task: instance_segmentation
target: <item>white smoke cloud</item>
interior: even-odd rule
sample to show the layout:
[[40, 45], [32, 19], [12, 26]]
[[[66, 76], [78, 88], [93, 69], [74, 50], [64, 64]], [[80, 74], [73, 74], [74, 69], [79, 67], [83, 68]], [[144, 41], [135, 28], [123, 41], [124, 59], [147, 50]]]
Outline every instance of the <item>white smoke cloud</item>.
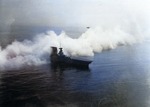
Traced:
[[76, 39], [70, 38], [70, 37], [66, 35], [64, 31], [59, 35], [58, 35], [53, 31], [48, 31], [47, 34], [40, 34], [36, 36], [33, 41], [27, 40], [22, 41], [24, 42], [15, 41], [4, 49], [2, 50], [1, 48], [0, 53], [0, 61], [1, 59], [0, 65], [0, 69], [2, 70], [13, 69], [19, 68], [26, 65], [39, 65], [49, 63], [50, 55], [50, 47], [53, 46], [58, 47], [56, 48], [63, 47], [64, 51], [64, 53], [68, 56], [93, 56], [95, 51], [96, 52], [100, 52], [104, 50], [113, 49], [114, 49], [119, 45], [131, 45], [135, 43], [142, 42], [143, 38], [143, 36], [139, 33], [138, 29], [134, 28], [136, 33], [131, 34], [133, 33], [126, 32], [119, 28], [109, 29], [104, 29], [100, 27], [97, 27], [93, 29], [89, 29], [78, 38]]
[[[24, 42], [15, 41], [10, 45], [9, 45], [4, 49], [0, 49], [0, 70], [4, 70], [16, 68], [19, 68], [26, 65], [38, 65], [42, 64], [49, 63], [50, 46], [55, 46], [59, 48], [60, 46], [64, 48], [64, 53], [69, 56], [93, 56], [95, 52], [102, 52], [103, 50], [114, 49], [120, 45], [131, 45], [135, 43], [139, 43], [143, 41], [144, 37], [150, 35], [150, 19], [150, 14], [148, 10], [150, 10], [150, 5], [149, 7], [150, 1], [148, 0], [117, 0], [112, 2], [111, 0], [102, 1], [96, 0], [91, 1], [87, 0], [83, 0], [59, 1], [58, 0], [54, 1], [39, 1], [37, 0], [30, 3], [23, 1], [15, 1], [8, 0], [12, 2], [3, 1], [1, 5], [1, 9], [0, 13], [4, 13], [3, 14], [0, 19], [1, 25], [3, 25], [7, 22], [16, 23], [23, 24], [47, 26], [67, 27], [69, 26], [76, 27], [74, 26], [81, 27], [85, 27], [90, 26], [91, 28], [89, 29], [79, 37], [75, 39], [72, 38], [63, 31], [60, 35], [56, 35], [53, 31], [48, 31], [47, 34], [40, 34], [35, 37], [33, 41], [27, 40], [22, 41]], [[19, 6], [22, 7], [21, 9], [15, 8]], [[6, 17], [10, 14], [11, 12], [11, 17]]]

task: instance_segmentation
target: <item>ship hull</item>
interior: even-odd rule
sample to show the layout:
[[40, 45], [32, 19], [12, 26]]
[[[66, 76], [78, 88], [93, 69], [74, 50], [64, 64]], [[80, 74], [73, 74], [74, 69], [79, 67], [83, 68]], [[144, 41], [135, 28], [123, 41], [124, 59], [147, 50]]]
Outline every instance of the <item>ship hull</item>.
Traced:
[[91, 60], [86, 59], [88, 58], [84, 59], [80, 57], [71, 57], [73, 58], [67, 57], [67, 56], [63, 54], [62, 48], [60, 48], [60, 50], [58, 54], [57, 53], [57, 48], [56, 47], [52, 47], [52, 52], [50, 56], [50, 59], [52, 68], [56, 69], [57, 67], [61, 68], [68, 67], [73, 67], [84, 68], [88, 68], [90, 63], [93, 61]]
[[72, 59], [68, 57], [63, 57], [65, 58], [61, 57], [59, 59], [59, 64], [65, 66], [73, 67], [84, 68], [88, 68], [90, 63], [93, 61], [88, 61], [76, 59]]

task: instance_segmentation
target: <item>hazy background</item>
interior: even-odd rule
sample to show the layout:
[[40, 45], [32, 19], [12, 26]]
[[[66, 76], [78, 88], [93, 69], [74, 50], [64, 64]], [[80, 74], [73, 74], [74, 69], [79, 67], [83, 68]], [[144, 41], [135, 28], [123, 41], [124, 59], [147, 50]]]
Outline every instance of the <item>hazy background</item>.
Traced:
[[[150, 39], [147, 37], [150, 36], [150, 0], [0, 0], [0, 106], [3, 107], [51, 107], [55, 106], [62, 107], [66, 106], [69, 107], [96, 107], [100, 106], [115, 107], [150, 107]], [[62, 47], [64, 54], [70, 57], [76, 57], [93, 58], [93, 62], [89, 66], [90, 70], [70, 69], [63, 69], [65, 68], [54, 70], [50, 68], [50, 60], [51, 46]], [[90, 27], [90, 29], [86, 29], [86, 27]]]
[[142, 30], [147, 30], [148, 27], [149, 29], [150, 17], [150, 12], [149, 14], [150, 6], [150, 1], [148, 0], [114, 0], [116, 1], [108, 0], [56, 0], [54, 1], [52, 0], [5, 0], [0, 0], [0, 24], [1, 30], [3, 29], [7, 29], [7, 30], [12, 26], [10, 25], [17, 26], [38, 26], [59, 27], [82, 27], [84, 28], [88, 26], [93, 27], [97, 26], [101, 26], [110, 28], [111, 27], [128, 25], [129, 23], [133, 25], [136, 24], [142, 28]]
[[[64, 49], [64, 53], [69, 56], [94, 56], [94, 52], [102, 52], [103, 50], [114, 49], [118, 46], [123, 45], [131, 45], [137, 43], [141, 43], [149, 36], [150, 32], [150, 0], [114, 0], [116, 1], [108, 0], [62, 0], [25, 0], [0, 0], [0, 46], [1, 44], [0, 53], [0, 61], [1, 59], [0, 67], [5, 68], [14, 67], [26, 64], [31, 65], [37, 65], [49, 62], [50, 46], [60, 47], [60, 43]], [[91, 27], [87, 31], [86, 27]]]

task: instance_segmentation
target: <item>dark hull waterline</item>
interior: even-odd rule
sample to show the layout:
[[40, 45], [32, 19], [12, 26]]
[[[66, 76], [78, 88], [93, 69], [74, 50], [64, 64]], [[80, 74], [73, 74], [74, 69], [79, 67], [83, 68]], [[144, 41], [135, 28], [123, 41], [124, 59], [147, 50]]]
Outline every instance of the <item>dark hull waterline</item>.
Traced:
[[52, 62], [51, 60], [51, 65], [55, 67], [55, 68], [59, 67], [63, 68], [68, 67], [73, 67], [86, 69], [89, 68], [89, 64], [93, 61], [87, 61], [75, 59], [72, 59], [68, 57], [64, 57], [66, 56], [62, 57], [58, 56], [57, 60], [55, 56], [55, 58], [50, 57], [54, 60]]

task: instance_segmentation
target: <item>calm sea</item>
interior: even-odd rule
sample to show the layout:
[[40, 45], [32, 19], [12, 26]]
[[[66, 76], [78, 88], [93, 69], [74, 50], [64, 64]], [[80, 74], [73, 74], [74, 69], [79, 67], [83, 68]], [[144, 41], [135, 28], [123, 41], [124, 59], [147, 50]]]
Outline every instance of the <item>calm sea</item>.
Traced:
[[[93, 62], [89, 65], [89, 69], [85, 70], [73, 68], [68, 68], [63, 70], [52, 71], [50, 64], [47, 64], [39, 66], [27, 66], [21, 69], [17, 70], [12, 70], [0, 72], [0, 101], [1, 107], [150, 107], [150, 46], [149, 48], [150, 42], [149, 40], [145, 40], [143, 43], [130, 46], [121, 46], [113, 50], [104, 51], [101, 53], [95, 53]], [[3, 48], [16, 39], [21, 41], [25, 39], [31, 39], [38, 33], [43, 32], [39, 30], [31, 29], [30, 28], [30, 32], [25, 30], [20, 31], [19, 29], [14, 31], [14, 33], [9, 33], [9, 35], [5, 32], [1, 32], [0, 41]]]

